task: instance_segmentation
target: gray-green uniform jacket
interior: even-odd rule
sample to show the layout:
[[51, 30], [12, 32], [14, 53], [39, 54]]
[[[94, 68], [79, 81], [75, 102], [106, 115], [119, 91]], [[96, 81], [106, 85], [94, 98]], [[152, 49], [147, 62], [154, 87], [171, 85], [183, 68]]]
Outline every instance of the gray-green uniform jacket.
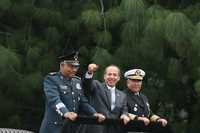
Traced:
[[92, 114], [96, 113], [95, 109], [89, 105], [87, 100], [84, 95], [83, 96], [82, 89], [81, 80], [77, 77], [68, 78], [63, 76], [62, 76], [60, 72], [54, 72], [56, 73], [51, 73], [46, 76], [43, 83], [43, 87], [45, 95], [45, 101], [46, 99], [45, 106], [45, 112], [44, 116], [39, 133], [60, 133], [61, 129], [63, 125], [64, 119], [63, 115], [67, 112], [74, 112], [78, 113], [79, 111], [84, 112], [89, 115], [94, 115]]

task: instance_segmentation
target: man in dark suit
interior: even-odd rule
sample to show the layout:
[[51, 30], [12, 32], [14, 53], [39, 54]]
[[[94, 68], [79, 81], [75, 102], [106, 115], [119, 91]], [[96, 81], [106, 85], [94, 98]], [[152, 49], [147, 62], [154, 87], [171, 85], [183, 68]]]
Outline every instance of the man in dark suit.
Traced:
[[145, 95], [141, 93], [142, 82], [144, 75], [145, 77], [145, 73], [143, 70], [139, 69], [133, 69], [128, 71], [124, 74], [124, 75], [127, 80], [127, 88], [129, 88], [124, 91], [126, 93], [127, 97], [128, 104], [128, 108], [129, 116], [131, 120], [136, 120], [143, 121], [146, 126], [144, 127], [148, 132], [159, 133], [172, 133], [172, 131], [169, 127], [167, 120], [157, 115], [153, 114], [153, 113], [150, 108], [150, 105], [148, 99]]
[[[126, 95], [115, 87], [120, 78], [120, 70], [117, 66], [113, 65], [106, 67], [104, 74], [104, 83], [102, 83], [97, 80], [91, 80], [91, 78], [98, 67], [96, 64], [90, 64], [88, 67], [88, 71], [85, 76], [83, 83], [88, 87], [84, 87], [84, 92], [85, 94], [88, 98], [91, 105], [95, 108], [97, 112], [101, 113], [107, 118], [121, 119], [125, 125], [126, 124], [130, 121], [130, 120], [128, 116]], [[119, 133], [123, 132], [121, 127], [120, 126], [113, 123], [112, 125], [86, 125], [85, 129], [83, 130], [86, 130], [81, 132], [88, 133]]]
[[[82, 91], [82, 85], [80, 78], [75, 76], [76, 73], [79, 67], [79, 65], [78, 56], [76, 52], [72, 52], [64, 55], [59, 58], [60, 60], [60, 71], [58, 72], [54, 72], [47, 75], [44, 80], [44, 90], [46, 103], [44, 116], [40, 129], [39, 133], [60, 133], [65, 119], [68, 119], [73, 121], [77, 118], [79, 110], [80, 111], [81, 110], [90, 115], [97, 117], [100, 122], [106, 118], [101, 114], [97, 113], [95, 109], [90, 105], [89, 105], [87, 100], [83, 94]], [[74, 126], [72, 125], [73, 126], [69, 126], [69, 130], [66, 131], [69, 133], [73, 133], [74, 131]]]

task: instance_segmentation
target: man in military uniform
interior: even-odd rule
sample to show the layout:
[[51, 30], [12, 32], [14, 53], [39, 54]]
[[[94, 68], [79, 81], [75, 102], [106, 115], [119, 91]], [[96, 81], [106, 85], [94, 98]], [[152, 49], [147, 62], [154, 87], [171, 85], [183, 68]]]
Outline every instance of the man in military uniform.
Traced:
[[[90, 105], [89, 105], [87, 100], [82, 93], [82, 87], [80, 78], [75, 76], [76, 73], [79, 67], [78, 55], [77, 52], [72, 52], [59, 57], [60, 63], [60, 71], [51, 73], [46, 76], [43, 83], [43, 87], [45, 95], [46, 101], [44, 118], [43, 119], [39, 133], [60, 133], [63, 125], [64, 120], [67, 119], [73, 121], [77, 118], [78, 114], [79, 111], [84, 112], [88, 115], [92, 115], [97, 117], [98, 121], [102, 121], [106, 118], [101, 114], [97, 113], [94, 108]], [[72, 133], [75, 131], [74, 130], [73, 126], [68, 126], [70, 127], [68, 131], [68, 133]]]
[[168, 124], [167, 120], [162, 118], [159, 116], [152, 113], [149, 102], [147, 98], [144, 94], [141, 93], [141, 89], [143, 77], [145, 76], [145, 72], [143, 70], [139, 69], [133, 69], [128, 71], [124, 73], [124, 75], [127, 80], [126, 85], [127, 83], [127, 89], [124, 91], [127, 95], [127, 99], [129, 116], [131, 120], [136, 120], [143, 121], [145, 125], [145, 130], [146, 128], [148, 132], [161, 133], [170, 133], [172, 132], [168, 125]]

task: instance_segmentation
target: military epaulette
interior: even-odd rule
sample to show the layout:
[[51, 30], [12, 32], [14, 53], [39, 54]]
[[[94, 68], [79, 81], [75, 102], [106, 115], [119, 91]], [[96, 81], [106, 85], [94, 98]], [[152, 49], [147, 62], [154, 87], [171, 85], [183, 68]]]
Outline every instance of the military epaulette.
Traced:
[[57, 72], [50, 72], [49, 75], [53, 76], [57, 74]]
[[75, 76], [72, 77], [75, 78], [79, 80], [81, 80], [81, 77]]

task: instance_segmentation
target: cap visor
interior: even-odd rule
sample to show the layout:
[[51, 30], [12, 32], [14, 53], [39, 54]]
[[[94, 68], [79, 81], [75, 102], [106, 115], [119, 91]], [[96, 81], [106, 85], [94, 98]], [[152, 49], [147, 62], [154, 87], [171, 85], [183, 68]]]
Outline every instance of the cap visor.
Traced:
[[126, 78], [133, 80], [142, 80], [144, 79], [140, 76], [129, 76]]

